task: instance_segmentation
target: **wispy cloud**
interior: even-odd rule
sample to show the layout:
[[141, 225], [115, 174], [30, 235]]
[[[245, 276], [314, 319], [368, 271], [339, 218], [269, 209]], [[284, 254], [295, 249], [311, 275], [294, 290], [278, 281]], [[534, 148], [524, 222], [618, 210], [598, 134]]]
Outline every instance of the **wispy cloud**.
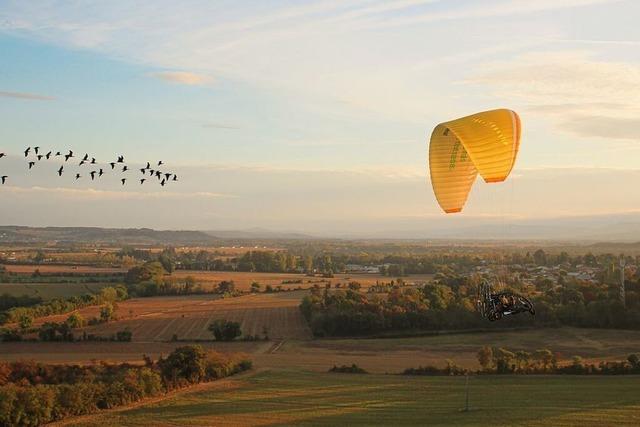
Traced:
[[207, 76], [191, 72], [181, 71], [167, 71], [165, 72], [161, 72], [153, 73], [152, 76], [157, 78], [168, 82], [173, 83], [188, 85], [201, 85], [206, 84], [212, 82], [211, 78]]
[[55, 100], [55, 97], [31, 93], [21, 92], [16, 92], [0, 91], [0, 97], [13, 98], [27, 100], [44, 101], [48, 101]]
[[228, 194], [209, 192], [204, 191], [186, 192], [155, 191], [151, 192], [102, 190], [89, 188], [82, 189], [62, 187], [51, 187], [33, 186], [29, 187], [9, 186], [5, 186], [2, 191], [18, 195], [32, 195], [36, 194], [43, 195], [51, 195], [74, 199], [109, 200], [176, 199], [217, 199], [234, 198], [238, 196]]

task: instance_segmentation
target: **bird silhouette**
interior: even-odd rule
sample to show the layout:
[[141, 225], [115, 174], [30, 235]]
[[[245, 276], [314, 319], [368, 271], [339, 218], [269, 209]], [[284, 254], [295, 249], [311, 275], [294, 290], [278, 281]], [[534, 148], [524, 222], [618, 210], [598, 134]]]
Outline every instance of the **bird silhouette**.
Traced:
[[82, 160], [85, 161], [87, 161], [89, 159], [89, 155], [87, 154], [86, 153]]
[[140, 170], [142, 174], [145, 174], [146, 173], [146, 169], [145, 168], [141, 168]]
[[35, 146], [37, 147], [34, 147], [35, 154], [37, 155], [39, 151], [40, 147], [39, 146]]
[[7, 156], [6, 155], [5, 153], [1, 153], [0, 151], [0, 158]]
[[90, 173], [92, 181], [95, 179], [95, 174], [98, 172], [94, 171], [91, 171]]
[[56, 156], [60, 156], [61, 154], [60, 150], [59, 152], [58, 150], [55, 155]]
[[78, 172], [75, 177], [76, 180], [78, 180], [81, 176]]
[[153, 169], [150, 169], [150, 176], [153, 176], [155, 172]]
[[31, 169], [35, 164], [36, 163], [32, 161], [28, 163], [28, 168]]
[[90, 163], [92, 164], [96, 164], [96, 159], [94, 158], [92, 158]]
[[126, 172], [128, 169], [129, 168], [125, 165], [124, 167], [123, 165], [122, 172]]
[[163, 162], [161, 161], [159, 161], [157, 165], [158, 166], [164, 165], [163, 164]]
[[81, 166], [86, 163], [85, 160], [81, 160], [79, 163], [79, 166]]
[[38, 160], [38, 161], [43, 160], [41, 159], [45, 156], [43, 155], [38, 155], [36, 156]]
[[177, 176], [175, 173], [173, 176], [173, 180], [172, 178], [173, 181], [177, 181]]
[[74, 157], [73, 155], [73, 151], [69, 150], [69, 153], [65, 155], [65, 162], [69, 160], [69, 158]]
[[57, 172], [59, 176], [62, 176], [63, 170], [64, 167], [62, 166], [61, 165]]
[[147, 179], [144, 178], [140, 179], [140, 184], [142, 185], [146, 180]]
[[150, 169], [150, 162], [147, 162], [147, 164], [145, 168], [146, 169]]
[[125, 185], [126, 179], [127, 178], [123, 178], [121, 179], [122, 185]]
[[104, 173], [103, 169], [101, 168], [100, 167], [98, 174], [99, 177], [101, 177]]
[[156, 177], [160, 178], [161, 176], [161, 171], [156, 171], [155, 173]]
[[118, 156], [117, 162], [119, 163], [123, 163], [124, 161], [124, 156]]
[[24, 152], [24, 156], [27, 157], [31, 149], [31, 147], [27, 147], [27, 148]]
[[45, 156], [47, 160], [49, 160], [52, 154], [52, 151], [49, 151]]
[[172, 174], [170, 173], [165, 173], [164, 175], [166, 180], [168, 181]]
[[160, 181], [160, 185], [164, 187], [165, 185], [165, 179], [162, 179], [161, 183]]
[[5, 184], [6, 180], [9, 177], [5, 175], [3, 176], [0, 177], [0, 178], [3, 185]]
[[115, 162], [111, 162], [109, 164], [111, 165], [112, 171], [115, 167]]

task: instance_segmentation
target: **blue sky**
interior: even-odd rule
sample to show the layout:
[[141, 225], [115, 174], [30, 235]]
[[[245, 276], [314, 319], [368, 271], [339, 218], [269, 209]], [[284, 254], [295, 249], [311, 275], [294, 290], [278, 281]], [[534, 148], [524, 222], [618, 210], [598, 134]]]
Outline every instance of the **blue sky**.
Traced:
[[[533, 218], [635, 212], [640, 201], [640, 191], [627, 185], [638, 172], [640, 156], [640, 4], [632, 0], [491, 0], [193, 1], [29, 2], [0, 0], [0, 149], [11, 154], [0, 167], [11, 172], [11, 183], [0, 189], [6, 202], [0, 208], [0, 224], [144, 226], [163, 228], [238, 228], [255, 226], [323, 233], [396, 227], [409, 220], [414, 228], [443, 219], [430, 189], [426, 167], [427, 138], [436, 123], [482, 110], [506, 106], [519, 112], [523, 122], [523, 147], [511, 181], [502, 187], [477, 185], [462, 216], [464, 221], [494, 217]], [[27, 175], [18, 155], [27, 144], [89, 152], [103, 162], [121, 152], [134, 164], [161, 158], [181, 174], [181, 183], [170, 188], [119, 186], [117, 181], [52, 180], [52, 165]], [[145, 214], [150, 205], [159, 212], [151, 217]]]

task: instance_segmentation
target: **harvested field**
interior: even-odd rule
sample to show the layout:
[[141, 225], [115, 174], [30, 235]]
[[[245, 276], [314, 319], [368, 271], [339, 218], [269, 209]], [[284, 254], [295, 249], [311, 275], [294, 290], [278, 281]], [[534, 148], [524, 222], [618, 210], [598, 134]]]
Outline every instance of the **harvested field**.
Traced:
[[[84, 328], [84, 332], [104, 336], [108, 336], [126, 328], [132, 330], [134, 342], [159, 342], [171, 340], [174, 334], [181, 340], [205, 340], [212, 339], [212, 335], [207, 329], [208, 325], [218, 318], [240, 322], [243, 335], [263, 335], [263, 328], [267, 327], [269, 336], [273, 339], [306, 339], [311, 337], [310, 331], [300, 313], [298, 306], [304, 291], [269, 294], [252, 294], [239, 297], [222, 299], [216, 296], [194, 296], [137, 298], [118, 303], [117, 316], [121, 320]], [[86, 319], [99, 315], [99, 307], [88, 307], [78, 311]], [[47, 321], [63, 321], [69, 315], [58, 315], [38, 319], [38, 325]]]
[[[379, 282], [387, 283], [396, 278], [372, 274], [336, 274], [334, 278], [311, 277], [303, 274], [289, 273], [267, 273], [245, 272], [202, 271], [190, 270], [176, 270], [171, 276], [176, 279], [183, 279], [191, 275], [204, 289], [210, 289], [223, 280], [233, 280], [237, 290], [250, 291], [251, 283], [258, 282], [264, 290], [265, 285], [280, 286], [284, 289], [298, 287], [309, 288], [316, 284], [322, 287], [329, 283], [334, 287], [339, 283], [344, 286], [352, 281], [356, 281], [366, 288]], [[403, 278], [406, 283], [425, 283], [431, 279], [433, 275], [415, 275]], [[291, 283], [282, 283], [286, 281]]]
[[50, 264], [36, 265], [20, 265], [6, 264], [4, 266], [8, 272], [27, 274], [32, 274], [37, 270], [43, 274], [59, 274], [63, 273], [76, 274], [119, 274], [126, 273], [128, 269], [126, 268], [98, 267], [87, 266], [67, 264], [68, 265], [54, 265]]
[[0, 283], [0, 294], [7, 294], [15, 296], [19, 296], [26, 295], [39, 297], [45, 300], [56, 298], [66, 298], [91, 293], [97, 293], [104, 287], [111, 286], [115, 283], [90, 283], [86, 284], [82, 283], [30, 283], [26, 284], [12, 283]]

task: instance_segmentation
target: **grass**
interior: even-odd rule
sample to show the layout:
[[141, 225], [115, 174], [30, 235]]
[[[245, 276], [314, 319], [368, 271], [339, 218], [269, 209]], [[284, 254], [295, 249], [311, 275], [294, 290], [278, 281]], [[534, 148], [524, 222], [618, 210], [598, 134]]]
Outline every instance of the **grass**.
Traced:
[[638, 425], [640, 421], [640, 380], [636, 377], [575, 377], [567, 376], [471, 377], [470, 382], [471, 412], [463, 412], [465, 383], [464, 377], [408, 377], [389, 375], [349, 375], [287, 370], [272, 370], [258, 373], [250, 377], [231, 381], [227, 387], [180, 394], [149, 405], [116, 413], [101, 414], [76, 425], [126, 425], [135, 426], [158, 425], [318, 425], [324, 426], [347, 425], [448, 425], [465, 426], [482, 425], [569, 426]]
[[0, 294], [8, 294], [16, 296], [27, 295], [40, 297], [44, 300], [56, 298], [65, 298], [82, 295], [88, 293], [97, 293], [104, 287], [117, 285], [114, 283], [23, 283], [0, 283]]

